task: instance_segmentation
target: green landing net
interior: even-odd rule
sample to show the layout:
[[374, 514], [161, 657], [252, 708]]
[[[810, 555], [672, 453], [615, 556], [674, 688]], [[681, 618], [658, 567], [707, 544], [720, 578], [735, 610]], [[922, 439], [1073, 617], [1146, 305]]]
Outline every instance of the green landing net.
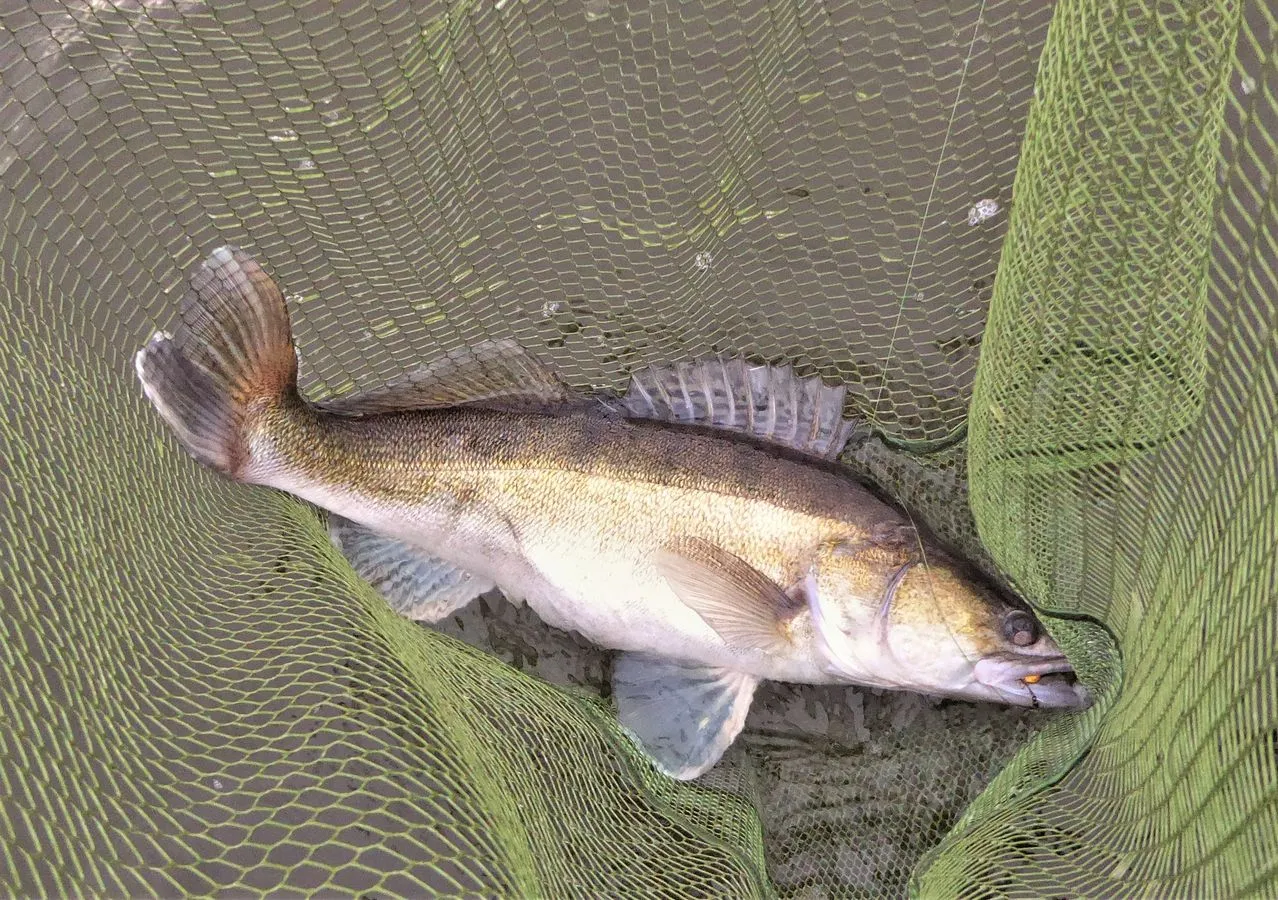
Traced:
[[[292, 893], [533, 897], [950, 897], [1277, 896], [1278, 878], [1278, 20], [1267, 2], [951, 0], [677, 2], [500, 0], [0, 0], [0, 892], [7, 896], [233, 896]], [[767, 686], [731, 755], [701, 782], [679, 785], [655, 773], [612, 724], [606, 654], [490, 596], [436, 630], [398, 618], [332, 548], [316, 511], [285, 494], [227, 484], [186, 457], [140, 394], [131, 357], [153, 331], [171, 324], [188, 269], [220, 243], [244, 245], [284, 284], [297, 332], [303, 390], [315, 398], [374, 387], [406, 368], [483, 339], [515, 338], [580, 388], [620, 388], [634, 367], [723, 350], [847, 383], [850, 406], [869, 426], [845, 459], [1035, 604], [1101, 699], [1084, 714], [1057, 715], [854, 689]]]

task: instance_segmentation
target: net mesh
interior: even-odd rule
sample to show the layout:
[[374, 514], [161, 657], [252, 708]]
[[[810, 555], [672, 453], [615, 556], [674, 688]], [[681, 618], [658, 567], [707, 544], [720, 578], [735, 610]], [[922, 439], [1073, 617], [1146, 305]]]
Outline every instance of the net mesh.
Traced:
[[[93, 0], [0, 3], [0, 396], [4, 683], [0, 698], [0, 890], [25, 895], [327, 891], [525, 896], [896, 896], [912, 873], [924, 895], [1274, 891], [1278, 725], [1275, 637], [1276, 450], [1275, 23], [1266, 3], [947, 2], [701, 3]], [[1058, 618], [1051, 627], [1103, 694], [1098, 708], [1048, 725], [1034, 713], [853, 689], [765, 688], [733, 753], [700, 783], [675, 785], [654, 773], [610, 723], [607, 655], [489, 596], [433, 631], [396, 618], [329, 545], [317, 514], [283, 494], [232, 487], [191, 463], [139, 395], [130, 356], [155, 328], [168, 326], [190, 265], [227, 241], [249, 247], [289, 292], [305, 391], [314, 398], [372, 386], [435, 355], [487, 338], [515, 337], [579, 387], [621, 387], [631, 367], [723, 349], [841, 379], [870, 427], [846, 461]]]
[[[1278, 308], [1275, 304], [1276, 61], [1274, 9], [1266, 4], [1189, 6], [1184, 17], [1167, 16], [1163, 7], [1062, 4], [1039, 72], [1038, 97], [1018, 175], [1018, 214], [1004, 249], [971, 412], [972, 505], [989, 549], [1029, 594], [1059, 611], [1105, 623], [1122, 650], [1122, 688], [1079, 724], [1043, 734], [972, 811], [973, 825], [954, 834], [921, 884], [974, 896], [998, 896], [1008, 884], [1035, 894], [1060, 890], [1099, 896], [1147, 894], [1269, 896], [1278, 890], [1278, 656], [1276, 435], [1278, 431]], [[1092, 731], [1090, 751], [1066, 773], [1059, 763]], [[1078, 163], [1100, 155], [1109, 163], [1103, 171]], [[1079, 625], [1071, 644], [1086, 647], [1089, 630]]]

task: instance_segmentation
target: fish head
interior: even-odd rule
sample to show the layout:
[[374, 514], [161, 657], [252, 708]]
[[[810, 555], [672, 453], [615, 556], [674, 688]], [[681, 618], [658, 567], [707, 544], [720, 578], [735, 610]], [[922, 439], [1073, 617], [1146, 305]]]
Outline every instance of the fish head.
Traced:
[[928, 551], [926, 563], [910, 551], [836, 542], [822, 549], [808, 573], [806, 592], [816, 641], [827, 673], [856, 683], [913, 690], [928, 694], [1033, 707], [1084, 708], [1092, 702], [1061, 649], [1028, 609], [1009, 603], [943, 555]]

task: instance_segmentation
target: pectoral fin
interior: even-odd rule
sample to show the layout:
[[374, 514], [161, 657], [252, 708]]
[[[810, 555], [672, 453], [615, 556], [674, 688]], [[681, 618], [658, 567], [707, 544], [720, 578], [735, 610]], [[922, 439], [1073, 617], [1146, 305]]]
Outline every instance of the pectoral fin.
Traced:
[[703, 539], [686, 539], [667, 546], [656, 555], [655, 565], [684, 604], [694, 610], [730, 647], [740, 650], [780, 651], [786, 647], [789, 640], [787, 626], [793, 615], [803, 607], [774, 582], [738, 557]]
[[314, 404], [326, 412], [349, 416], [357, 416], [400, 411], [444, 408], [467, 405], [514, 411], [553, 410], [573, 400], [567, 388], [549, 368], [512, 340], [481, 341], [472, 347], [461, 349], [401, 375], [374, 390], [319, 402]]
[[473, 575], [410, 545], [378, 533], [331, 513], [329, 527], [331, 539], [359, 575], [381, 593], [395, 611], [408, 618], [429, 623], [437, 622], [464, 606], [477, 596], [494, 587], [493, 583]]
[[730, 670], [686, 664], [642, 653], [622, 653], [614, 666], [613, 689], [621, 725], [628, 730], [661, 771], [679, 780], [692, 780], [715, 765], [743, 728], [758, 681], [754, 677]]

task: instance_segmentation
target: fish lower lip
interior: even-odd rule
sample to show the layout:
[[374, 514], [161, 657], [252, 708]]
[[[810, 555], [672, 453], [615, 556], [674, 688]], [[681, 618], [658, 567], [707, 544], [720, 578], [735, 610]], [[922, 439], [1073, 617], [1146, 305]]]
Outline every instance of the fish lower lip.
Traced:
[[1094, 698], [1085, 685], [1078, 681], [1073, 672], [1067, 673], [1056, 673], [1046, 676], [1036, 684], [1027, 686], [1036, 706], [1046, 706], [1084, 709], [1092, 705]]

